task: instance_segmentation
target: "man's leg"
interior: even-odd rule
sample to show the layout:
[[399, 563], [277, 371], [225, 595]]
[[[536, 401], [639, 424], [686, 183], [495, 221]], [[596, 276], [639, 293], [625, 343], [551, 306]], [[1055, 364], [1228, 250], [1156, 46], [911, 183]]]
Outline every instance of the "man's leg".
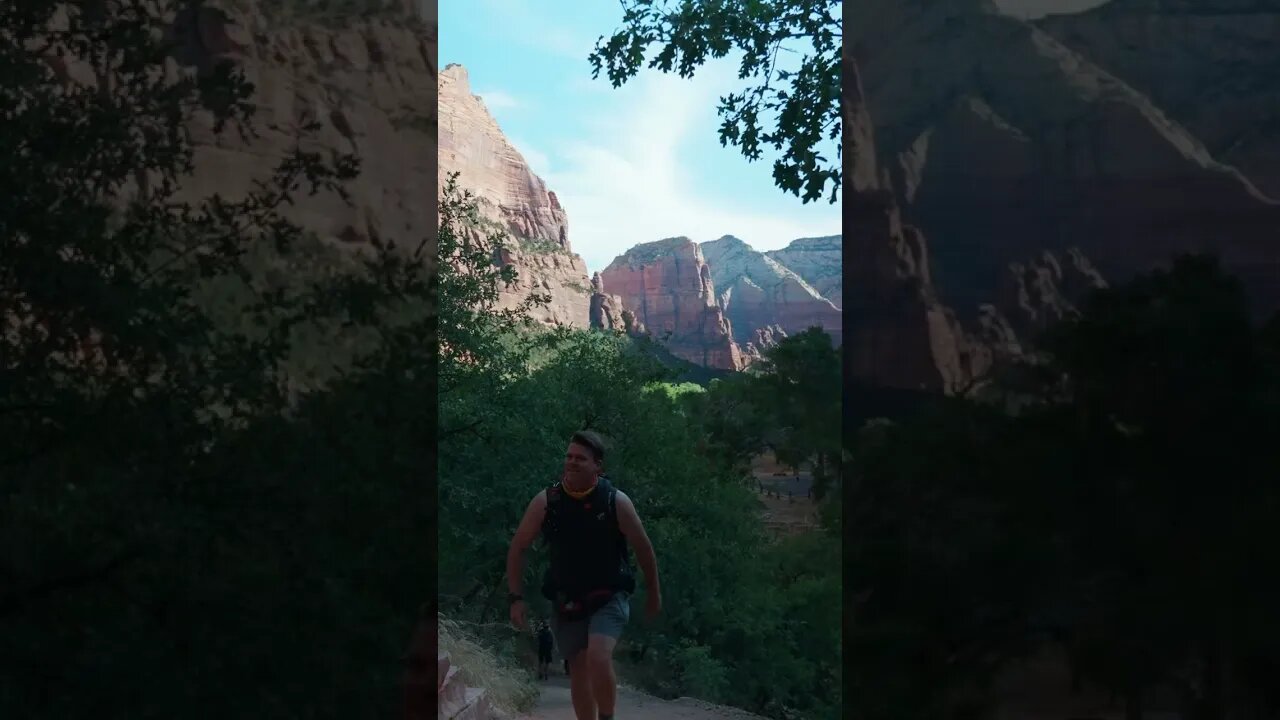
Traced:
[[571, 698], [577, 720], [597, 720], [595, 703], [592, 696], [587, 666], [588, 624], [586, 620], [571, 622], [562, 622], [557, 618], [551, 623], [556, 642], [566, 660], [566, 667], [569, 671]]
[[616, 705], [617, 683], [613, 662], [613, 652], [629, 617], [629, 596], [625, 593], [618, 593], [611, 601], [592, 616], [588, 631], [587, 654], [591, 684], [599, 713], [599, 720], [612, 720]]
[[591, 689], [599, 711], [599, 718], [610, 719], [614, 713], [616, 702], [616, 677], [612, 660], [613, 652], [617, 642], [617, 638], [599, 634], [590, 634], [588, 640], [588, 647], [586, 653]]
[[571, 656], [568, 660], [570, 671], [570, 682], [571, 698], [577, 720], [597, 720], [597, 706], [593, 695], [588, 664], [589, 660], [588, 651], [584, 648]]

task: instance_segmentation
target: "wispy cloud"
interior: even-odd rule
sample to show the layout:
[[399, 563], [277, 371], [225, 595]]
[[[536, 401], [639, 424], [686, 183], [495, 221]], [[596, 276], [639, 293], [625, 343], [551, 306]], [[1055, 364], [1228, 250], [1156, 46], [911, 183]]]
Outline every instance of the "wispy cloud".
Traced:
[[552, 164], [549, 155], [539, 148], [516, 137], [508, 137], [508, 141], [513, 145], [525, 160], [531, 170], [545, 180], [553, 170]]
[[494, 89], [475, 93], [481, 98], [489, 110], [493, 111], [501, 109], [519, 108], [523, 104], [513, 96], [503, 91]]
[[[717, 198], [688, 174], [688, 143], [706, 143], [707, 116], [714, 117], [716, 99], [735, 83], [732, 66], [706, 68], [692, 81], [655, 73], [644, 73], [618, 92], [621, 100], [610, 108], [609, 117], [596, 117], [584, 138], [553, 148], [558, 166], [544, 176], [570, 214], [569, 240], [591, 270], [599, 270], [636, 244], [682, 235], [702, 243], [732, 233], [760, 250], [779, 248], [799, 237], [839, 233], [839, 207], [814, 208], [811, 212], [784, 214], [758, 208], [748, 201]], [[767, 166], [757, 164], [758, 172], [768, 173]]]
[[600, 33], [591, 33], [579, 28], [565, 25], [562, 20], [549, 15], [539, 2], [528, 0], [475, 0], [487, 14], [502, 18], [502, 26], [511, 30], [510, 36], [516, 43], [564, 58], [579, 61], [585, 65]]

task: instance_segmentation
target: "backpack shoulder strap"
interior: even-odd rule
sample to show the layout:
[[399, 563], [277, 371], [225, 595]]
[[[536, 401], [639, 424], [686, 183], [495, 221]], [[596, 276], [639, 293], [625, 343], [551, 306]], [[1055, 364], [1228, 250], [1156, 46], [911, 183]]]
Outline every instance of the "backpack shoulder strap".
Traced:
[[546, 488], [545, 492], [546, 496], [546, 505], [549, 512], [559, 507], [563, 498], [563, 491], [559, 482], [555, 482]]
[[616, 498], [618, 490], [607, 477], [602, 476], [600, 480], [601, 489], [606, 493], [606, 511], [615, 524], [619, 529], [616, 507]]

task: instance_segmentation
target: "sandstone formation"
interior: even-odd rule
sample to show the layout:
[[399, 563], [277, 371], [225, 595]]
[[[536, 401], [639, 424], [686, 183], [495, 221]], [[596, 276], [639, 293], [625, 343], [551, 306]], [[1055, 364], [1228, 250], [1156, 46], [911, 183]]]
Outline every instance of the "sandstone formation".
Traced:
[[503, 225], [503, 229], [520, 238], [534, 238], [553, 242], [558, 246], [567, 249], [567, 218], [554, 193], [548, 191], [543, 181], [531, 171], [521, 154], [507, 139], [479, 97], [471, 93], [468, 73], [461, 65], [451, 64], [441, 72], [439, 82], [441, 116], [440, 141], [440, 180], [455, 172], [461, 172], [460, 184], [473, 192]]
[[876, 161], [875, 136], [861, 88], [858, 65], [848, 53], [844, 58], [845, 92], [843, 114], [844, 147], [852, 150], [852, 172], [847, 173], [843, 206], [843, 230], [848, 246], [852, 278], [844, 311], [849, 335], [845, 340], [846, 361], [853, 378], [866, 384], [903, 389], [957, 392], [967, 388], [992, 365], [991, 351], [966, 333], [952, 311], [941, 303], [932, 282], [928, 247], [920, 230], [904, 223], [892, 188], [881, 178]]
[[600, 275], [604, 288], [621, 299], [624, 307], [630, 310], [653, 338], [661, 342], [675, 355], [696, 364], [719, 369], [742, 370], [746, 364], [741, 349], [734, 339], [730, 324], [716, 300], [714, 283], [699, 246], [685, 236], [638, 245], [614, 260]]
[[595, 272], [591, 281], [592, 294], [590, 300], [590, 327], [593, 329], [622, 332], [632, 336], [641, 336], [646, 334], [646, 328], [633, 313], [624, 306], [624, 302], [619, 295], [606, 294], [600, 272]]
[[742, 346], [742, 350], [749, 363], [759, 360], [767, 349], [776, 345], [787, 337], [787, 333], [779, 326], [775, 324], [756, 328], [747, 342]]
[[763, 253], [802, 278], [837, 308], [843, 307], [843, 257], [842, 236], [836, 235], [793, 240], [785, 249], [768, 251]]
[[788, 335], [797, 334], [813, 326], [820, 327], [830, 335], [836, 345], [840, 345], [842, 333], [842, 318], [840, 310], [797, 274], [774, 259], [753, 249], [746, 242], [728, 234], [718, 240], [702, 243], [700, 248], [710, 271], [719, 304], [732, 326], [735, 340], [740, 346], [756, 340], [758, 331], [770, 326], [778, 326]]
[[459, 172], [458, 185], [476, 194], [484, 216], [511, 237], [509, 247], [495, 257], [495, 261], [516, 266], [519, 282], [503, 293], [502, 307], [514, 306], [534, 292], [551, 296], [550, 304], [535, 311], [534, 316], [545, 323], [581, 327], [589, 326], [591, 299], [585, 263], [570, 247], [567, 216], [556, 196], [530, 168], [519, 152], [509, 143], [479, 97], [471, 94], [467, 72], [461, 65], [449, 65], [439, 75], [439, 181], [442, 185], [450, 174]]
[[258, 180], [266, 179], [283, 156], [296, 142], [300, 125], [318, 121], [320, 129], [302, 144], [308, 150], [352, 152], [362, 161], [360, 177], [348, 185], [350, 204], [331, 193], [296, 193], [294, 206], [284, 211], [296, 222], [334, 245], [359, 246], [376, 237], [409, 247], [434, 240], [436, 229], [435, 171], [436, 167], [435, 27], [405, 13], [355, 19], [340, 28], [307, 23], [284, 24], [273, 21], [252, 3], [241, 9], [224, 10], [210, 5], [184, 10], [174, 21], [171, 32], [178, 44], [177, 65], [204, 72], [223, 62], [237, 65], [255, 87], [257, 137], [243, 136], [232, 128], [215, 136], [209, 114], [200, 112], [188, 128], [195, 146], [194, 175], [182, 183], [182, 196], [199, 199], [217, 192], [226, 197], [244, 197]]
[[1152, 99], [1162, 110], [1193, 133], [1218, 160], [1237, 168], [1267, 196], [1280, 200], [1280, 3], [1275, 0], [1115, 0], [1085, 13], [1047, 17], [1035, 24], [1063, 43]]
[[1100, 275], [1114, 281], [1162, 264], [1179, 252], [1215, 252], [1245, 284], [1261, 313], [1280, 308], [1280, 206], [1266, 197], [1240, 171], [1223, 162], [1188, 129], [1164, 113], [1149, 98], [1032, 24], [996, 13], [992, 4], [978, 0], [935, 0], [917, 3], [870, 0], [852, 7], [855, 50], [879, 147], [890, 162], [891, 188], [912, 219], [934, 241], [930, 258], [935, 289], [966, 325], [982, 322], [987, 304], [1012, 318], [1024, 309], [1002, 306], [1001, 289], [1010, 285], [1009, 273], [1051, 254], [1064, 271], [1076, 266], [1067, 259], [1074, 252], [1087, 259]]
[[[283, 159], [296, 148], [329, 158], [338, 153], [351, 153], [361, 162], [361, 174], [346, 184], [348, 201], [333, 192], [312, 193], [304, 181], [278, 211], [313, 236], [284, 254], [266, 244], [248, 249], [246, 260], [251, 284], [299, 291], [318, 273], [331, 273], [336, 265], [351, 264], [377, 240], [408, 251], [421, 247], [429, 265], [434, 262], [437, 247], [435, 62], [437, 35], [433, 14], [419, 17], [409, 4], [394, 0], [339, 27], [307, 19], [305, 12], [286, 21], [273, 12], [277, 5], [249, 0], [211, 0], [186, 5], [163, 22], [174, 52], [162, 62], [168, 80], [230, 66], [238, 69], [255, 88], [249, 100], [256, 110], [247, 127], [232, 122], [215, 135], [211, 112], [196, 108], [183, 128], [192, 143], [192, 173], [178, 181], [174, 201], [201, 203], [216, 195], [237, 203], [271, 179]], [[291, 351], [281, 367], [291, 394], [324, 384], [374, 342], [368, 330], [344, 328], [340, 322], [323, 319], [294, 326]], [[193, 284], [192, 293], [219, 326], [239, 328], [248, 294], [239, 285], [212, 280]], [[62, 79], [91, 86], [99, 82], [89, 65], [70, 56], [49, 62]], [[146, 177], [140, 176], [121, 193], [126, 198]]]
[[[1045, 250], [1040, 257], [1026, 263], [1016, 262], [1011, 264], [1009, 272], [997, 296], [997, 306], [1012, 311], [1002, 324], [1025, 338], [1033, 338], [1058, 321], [1074, 316], [1077, 312], [1076, 301], [1094, 289], [1105, 288], [1108, 284], [1101, 274], [1077, 248], [1072, 248], [1061, 257]], [[990, 306], [987, 314], [995, 313], [994, 306]]]

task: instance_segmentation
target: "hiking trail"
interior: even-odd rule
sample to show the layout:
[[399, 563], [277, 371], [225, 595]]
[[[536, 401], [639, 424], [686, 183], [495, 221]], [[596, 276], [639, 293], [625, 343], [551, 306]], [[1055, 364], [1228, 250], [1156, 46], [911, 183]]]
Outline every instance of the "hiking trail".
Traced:
[[[617, 720], [765, 720], [761, 717], [735, 708], [719, 706], [688, 698], [667, 701], [619, 686], [617, 706], [615, 712]], [[575, 720], [570, 695], [568, 678], [555, 676], [540, 683], [542, 692], [534, 709], [529, 713], [519, 716], [518, 720]]]

